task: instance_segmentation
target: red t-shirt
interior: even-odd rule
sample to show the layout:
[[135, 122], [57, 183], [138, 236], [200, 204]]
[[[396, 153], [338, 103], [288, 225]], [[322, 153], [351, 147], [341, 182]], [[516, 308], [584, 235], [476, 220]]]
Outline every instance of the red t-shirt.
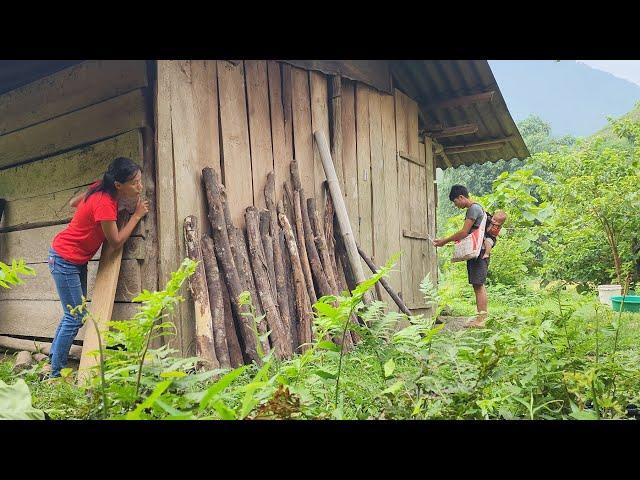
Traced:
[[[101, 246], [105, 239], [100, 221], [116, 221], [118, 205], [117, 200], [105, 192], [96, 192], [87, 199], [82, 198], [70, 223], [67, 228], [56, 235], [53, 240], [52, 247], [60, 256], [71, 263], [80, 264], [85, 264], [92, 258]], [[99, 183], [95, 182], [90, 188]]]

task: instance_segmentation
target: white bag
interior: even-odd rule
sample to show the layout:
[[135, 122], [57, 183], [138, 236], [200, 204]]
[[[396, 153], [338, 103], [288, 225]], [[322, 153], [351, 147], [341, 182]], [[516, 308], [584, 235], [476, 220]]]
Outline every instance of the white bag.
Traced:
[[461, 240], [455, 242], [455, 248], [453, 256], [451, 260], [453, 262], [457, 262], [475, 259], [479, 256], [482, 247], [487, 216], [486, 212], [485, 211], [480, 226]]

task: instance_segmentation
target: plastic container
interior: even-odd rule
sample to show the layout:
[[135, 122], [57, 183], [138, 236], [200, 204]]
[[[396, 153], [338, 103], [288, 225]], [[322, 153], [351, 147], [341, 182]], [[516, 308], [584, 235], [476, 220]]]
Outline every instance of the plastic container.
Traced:
[[622, 294], [622, 285], [601, 285], [596, 288], [598, 289], [599, 301], [603, 304], [611, 305], [611, 297], [618, 295], [618, 296]]
[[622, 311], [631, 312], [640, 312], [640, 296], [634, 295], [627, 295], [624, 299], [624, 306], [622, 304], [623, 296], [619, 295], [619, 296], [611, 296], [612, 308], [613, 310], [619, 312], [622, 305], [622, 310]]

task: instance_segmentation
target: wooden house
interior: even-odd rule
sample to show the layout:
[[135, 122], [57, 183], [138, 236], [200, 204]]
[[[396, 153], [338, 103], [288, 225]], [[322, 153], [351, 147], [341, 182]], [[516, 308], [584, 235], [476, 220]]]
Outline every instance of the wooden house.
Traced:
[[[202, 167], [214, 167], [224, 183], [234, 221], [241, 226], [247, 205], [264, 206], [263, 188], [267, 173], [274, 169], [277, 196], [281, 196], [283, 183], [289, 180], [289, 163], [294, 157], [299, 163], [304, 191], [323, 205], [325, 176], [312, 132], [322, 130], [329, 142], [357, 243], [381, 265], [395, 252], [404, 252], [389, 281], [412, 311], [421, 312], [426, 306], [417, 286], [426, 275], [437, 276], [436, 252], [427, 238], [435, 235], [436, 196], [435, 169], [502, 159], [525, 158], [529, 155], [486, 61], [323, 61], [305, 60], [91, 61], [76, 62], [50, 61], [0, 61], [0, 196], [6, 203], [0, 226], [0, 262], [22, 257], [38, 274], [11, 290], [0, 289], [0, 336], [47, 341], [53, 337], [62, 311], [46, 262], [49, 243], [71, 218], [70, 197], [100, 177], [115, 156], [128, 156], [142, 165], [146, 197], [151, 201], [151, 210], [125, 246], [113, 318], [129, 318], [136, 308], [130, 301], [141, 289], [156, 289], [166, 281], [185, 256], [182, 226], [185, 216], [195, 214], [204, 230], [208, 228], [201, 178]], [[175, 345], [185, 354], [193, 354], [194, 316], [192, 303], [187, 300], [173, 316], [178, 330]], [[90, 300], [100, 251], [89, 264], [89, 296]]]

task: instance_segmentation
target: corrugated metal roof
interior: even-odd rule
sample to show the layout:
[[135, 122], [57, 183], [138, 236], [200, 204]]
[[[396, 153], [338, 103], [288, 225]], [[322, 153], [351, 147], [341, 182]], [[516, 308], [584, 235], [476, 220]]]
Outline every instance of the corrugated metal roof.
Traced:
[[[487, 61], [483, 60], [402, 60], [391, 62], [391, 70], [394, 80], [394, 85], [419, 103], [427, 131], [436, 127], [444, 128], [470, 124], [477, 124], [477, 131], [473, 133], [442, 138], [438, 139], [453, 167], [491, 161], [527, 158], [530, 154], [513, 120]], [[484, 93], [494, 92], [491, 101], [436, 108], [428, 107], [440, 102], [466, 96]], [[453, 147], [463, 147], [485, 142], [496, 142], [504, 140], [501, 145], [493, 143], [494, 148], [460, 152], [461, 148], [448, 150]], [[442, 169], [447, 167], [443, 157], [438, 155], [437, 162]]]

